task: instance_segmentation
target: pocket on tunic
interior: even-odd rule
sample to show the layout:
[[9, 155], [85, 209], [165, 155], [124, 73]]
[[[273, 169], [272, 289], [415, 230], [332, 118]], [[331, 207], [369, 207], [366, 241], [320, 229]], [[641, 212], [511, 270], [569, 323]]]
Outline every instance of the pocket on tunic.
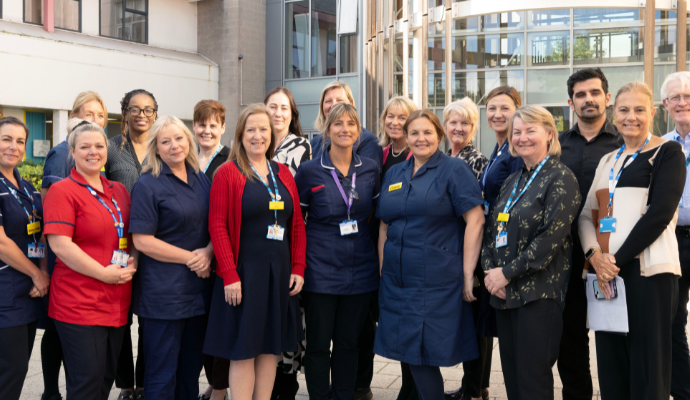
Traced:
[[450, 251], [446, 248], [442, 248], [431, 246], [425, 246], [424, 249], [425, 262], [424, 267], [425, 282], [427, 287], [444, 286], [457, 284], [461, 276], [462, 266], [462, 258], [457, 254]]

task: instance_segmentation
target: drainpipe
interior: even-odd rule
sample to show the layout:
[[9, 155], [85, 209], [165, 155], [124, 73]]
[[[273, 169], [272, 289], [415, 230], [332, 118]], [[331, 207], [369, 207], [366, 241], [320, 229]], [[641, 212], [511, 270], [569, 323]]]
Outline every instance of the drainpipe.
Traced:
[[238, 58], [239, 62], [240, 72], [240, 106], [244, 106], [243, 101], [243, 72], [242, 68], [243, 66], [243, 55], [239, 54]]
[[52, 33], [55, 31], [54, 26], [54, 0], [43, 0], [43, 29], [47, 31]]

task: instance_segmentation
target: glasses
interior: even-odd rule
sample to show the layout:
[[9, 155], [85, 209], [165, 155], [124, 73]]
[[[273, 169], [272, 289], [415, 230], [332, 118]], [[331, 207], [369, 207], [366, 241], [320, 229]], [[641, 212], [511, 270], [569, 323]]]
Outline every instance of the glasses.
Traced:
[[[675, 96], [667, 98], [668, 103], [674, 105], [678, 104], [680, 101], [681, 95], [675, 95]], [[690, 94], [683, 94], [682, 97], [685, 103], [690, 103]]]
[[138, 116], [142, 111], [145, 116], [150, 117], [154, 115], [154, 114], [157, 110], [153, 108], [149, 108], [141, 109], [137, 107], [129, 107], [128, 110], [129, 114], [133, 116]]

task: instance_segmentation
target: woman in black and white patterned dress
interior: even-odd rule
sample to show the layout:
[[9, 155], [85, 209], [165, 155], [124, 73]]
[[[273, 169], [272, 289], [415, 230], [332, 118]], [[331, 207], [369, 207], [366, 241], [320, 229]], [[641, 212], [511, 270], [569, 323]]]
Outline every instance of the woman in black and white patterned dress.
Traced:
[[488, 159], [472, 144], [479, 125], [479, 112], [475, 103], [470, 99], [466, 97], [449, 104], [444, 110], [443, 115], [443, 125], [447, 135], [451, 143], [451, 148], [447, 153], [452, 157], [460, 158], [467, 162], [478, 180], [488, 163]]
[[[269, 92], [264, 102], [272, 118], [276, 143], [273, 160], [288, 166], [294, 177], [301, 163], [312, 159], [312, 151], [309, 141], [303, 137], [301, 126], [299, 120], [299, 112], [291, 92], [286, 87], [278, 87]], [[301, 370], [306, 341], [298, 343], [298, 350], [294, 353], [283, 353], [283, 358], [278, 364], [275, 381], [271, 398], [275, 400], [278, 396], [282, 400], [294, 400], [296, 394], [299, 387], [297, 380], [297, 373]], [[304, 310], [300, 304], [303, 328], [304, 328]]]

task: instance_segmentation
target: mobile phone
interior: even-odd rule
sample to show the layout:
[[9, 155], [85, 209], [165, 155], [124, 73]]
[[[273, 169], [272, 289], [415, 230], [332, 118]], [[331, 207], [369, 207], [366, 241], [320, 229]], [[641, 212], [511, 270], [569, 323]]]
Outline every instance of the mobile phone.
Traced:
[[[606, 300], [605, 296], [601, 293], [598, 285], [598, 281], [596, 278], [593, 282], [594, 294], [596, 299], [601, 300]], [[610, 289], [612, 293], [611, 299], [613, 299], [617, 297], [617, 287], [615, 281], [616, 280], [613, 280], [608, 282]]]

